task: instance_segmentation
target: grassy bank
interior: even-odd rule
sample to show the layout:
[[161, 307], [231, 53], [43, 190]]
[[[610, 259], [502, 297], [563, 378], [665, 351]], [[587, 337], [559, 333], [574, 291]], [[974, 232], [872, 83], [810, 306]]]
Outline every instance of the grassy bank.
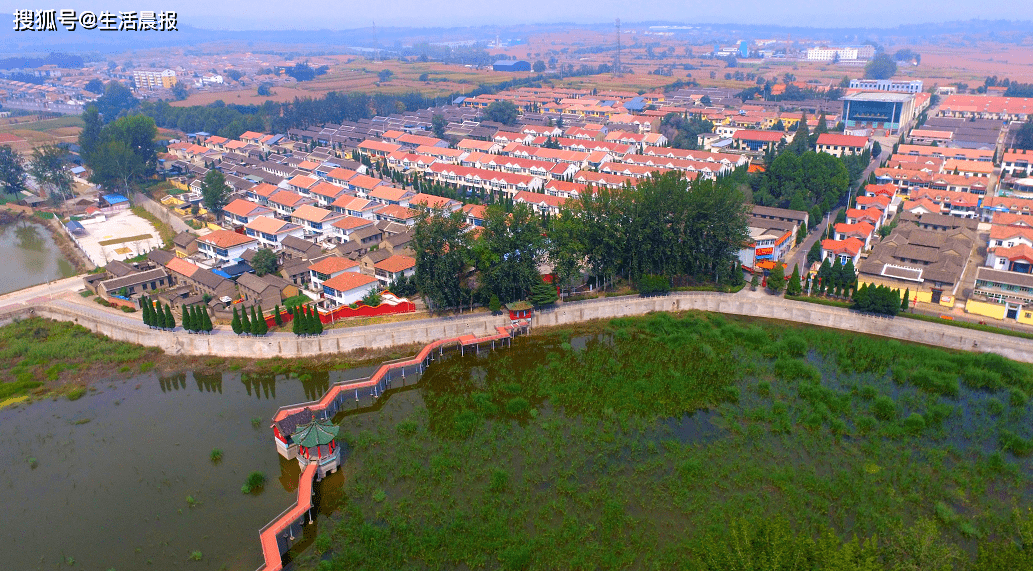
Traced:
[[139, 365], [160, 355], [159, 350], [111, 340], [72, 323], [30, 318], [0, 328], [0, 395], [0, 399], [31, 394], [39, 396], [58, 390], [68, 391], [70, 397], [82, 395], [80, 391], [93, 375], [117, 368]]
[[306, 569], [834, 569], [1029, 569], [1033, 563], [1033, 514], [1030, 510], [1033, 368], [992, 355], [954, 352], [877, 338], [778, 322], [694, 313], [613, 320], [578, 338], [559, 328], [484, 358], [455, 357], [433, 366], [421, 382], [419, 407], [414, 411], [387, 402], [377, 414], [340, 417], [348, 452], [340, 488], [323, 485], [320, 501], [337, 508], [334, 518], [320, 520], [320, 534], [296, 560]]

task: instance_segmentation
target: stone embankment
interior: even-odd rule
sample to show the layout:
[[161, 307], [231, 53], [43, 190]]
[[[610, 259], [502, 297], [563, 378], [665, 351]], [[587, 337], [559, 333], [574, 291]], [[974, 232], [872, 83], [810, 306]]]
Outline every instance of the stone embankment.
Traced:
[[[240, 337], [225, 329], [218, 330], [211, 335], [191, 335], [182, 331], [166, 332], [152, 330], [142, 324], [138, 314], [117, 314], [60, 299], [42, 301], [0, 317], [0, 324], [33, 314], [57, 320], [72, 321], [117, 340], [157, 347], [169, 354], [265, 358], [278, 357], [291, 358], [417, 344], [466, 335], [483, 335], [509, 323], [508, 317], [479, 314], [335, 329], [316, 337], [297, 337], [290, 333], [276, 333], [261, 337]], [[885, 318], [859, 314], [845, 309], [782, 299], [772, 296], [744, 293], [735, 294], [700, 292], [677, 292], [667, 296], [644, 298], [631, 296], [607, 298], [562, 304], [534, 315], [531, 327], [566, 325], [593, 320], [640, 315], [651, 312], [697, 310], [782, 320], [893, 338], [952, 349], [993, 352], [1018, 361], [1033, 362], [1033, 341], [1026, 339], [935, 323], [901, 318]]]

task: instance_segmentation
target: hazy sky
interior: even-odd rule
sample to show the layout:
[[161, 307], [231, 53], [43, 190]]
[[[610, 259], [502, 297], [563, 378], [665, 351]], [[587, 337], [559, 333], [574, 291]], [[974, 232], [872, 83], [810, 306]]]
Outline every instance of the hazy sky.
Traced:
[[[627, 22], [666, 20], [690, 23], [743, 23], [835, 27], [860, 26], [895, 27], [908, 21], [916, 23], [980, 18], [995, 19], [1033, 20], [1033, 3], [1028, 0], [995, 0], [991, 2], [971, 0], [804, 0], [789, 2], [782, 0], [684, 1], [668, 0], [522, 0], [509, 2], [494, 0], [375, 0], [358, 2], [351, 0], [148, 0], [91, 1], [68, 0], [49, 7], [96, 11], [107, 10], [176, 10], [183, 24], [204, 28], [231, 29], [342, 29], [367, 27], [374, 19], [378, 26], [459, 26], [549, 22], [599, 23], [612, 21], [616, 16]], [[18, 0], [0, 0], [0, 5], [9, 16], [16, 9], [42, 9], [41, 3]]]

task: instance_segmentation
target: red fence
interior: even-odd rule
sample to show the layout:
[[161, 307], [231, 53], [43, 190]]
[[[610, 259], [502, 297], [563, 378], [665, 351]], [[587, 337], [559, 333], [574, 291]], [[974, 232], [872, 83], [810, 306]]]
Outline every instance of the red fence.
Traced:
[[[352, 317], [368, 317], [415, 312], [416, 308], [415, 304], [409, 301], [405, 301], [394, 305], [385, 303], [372, 307], [360, 303], [356, 309], [346, 306], [341, 306], [330, 312], [319, 311], [320, 322], [326, 324], [342, 319]], [[281, 309], [281, 318], [284, 324], [290, 323], [294, 316]], [[267, 323], [270, 327], [275, 326], [275, 315], [264, 316]]]

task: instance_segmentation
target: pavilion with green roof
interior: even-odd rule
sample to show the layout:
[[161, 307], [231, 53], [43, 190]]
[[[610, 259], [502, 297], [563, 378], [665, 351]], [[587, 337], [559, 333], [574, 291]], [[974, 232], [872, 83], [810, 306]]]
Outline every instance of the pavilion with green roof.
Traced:
[[308, 423], [299, 425], [291, 437], [298, 446], [298, 452], [297, 459], [303, 470], [310, 463], [315, 462], [319, 465], [317, 479], [321, 479], [326, 473], [335, 471], [340, 464], [340, 450], [335, 440], [341, 428], [328, 419], [314, 418]]

